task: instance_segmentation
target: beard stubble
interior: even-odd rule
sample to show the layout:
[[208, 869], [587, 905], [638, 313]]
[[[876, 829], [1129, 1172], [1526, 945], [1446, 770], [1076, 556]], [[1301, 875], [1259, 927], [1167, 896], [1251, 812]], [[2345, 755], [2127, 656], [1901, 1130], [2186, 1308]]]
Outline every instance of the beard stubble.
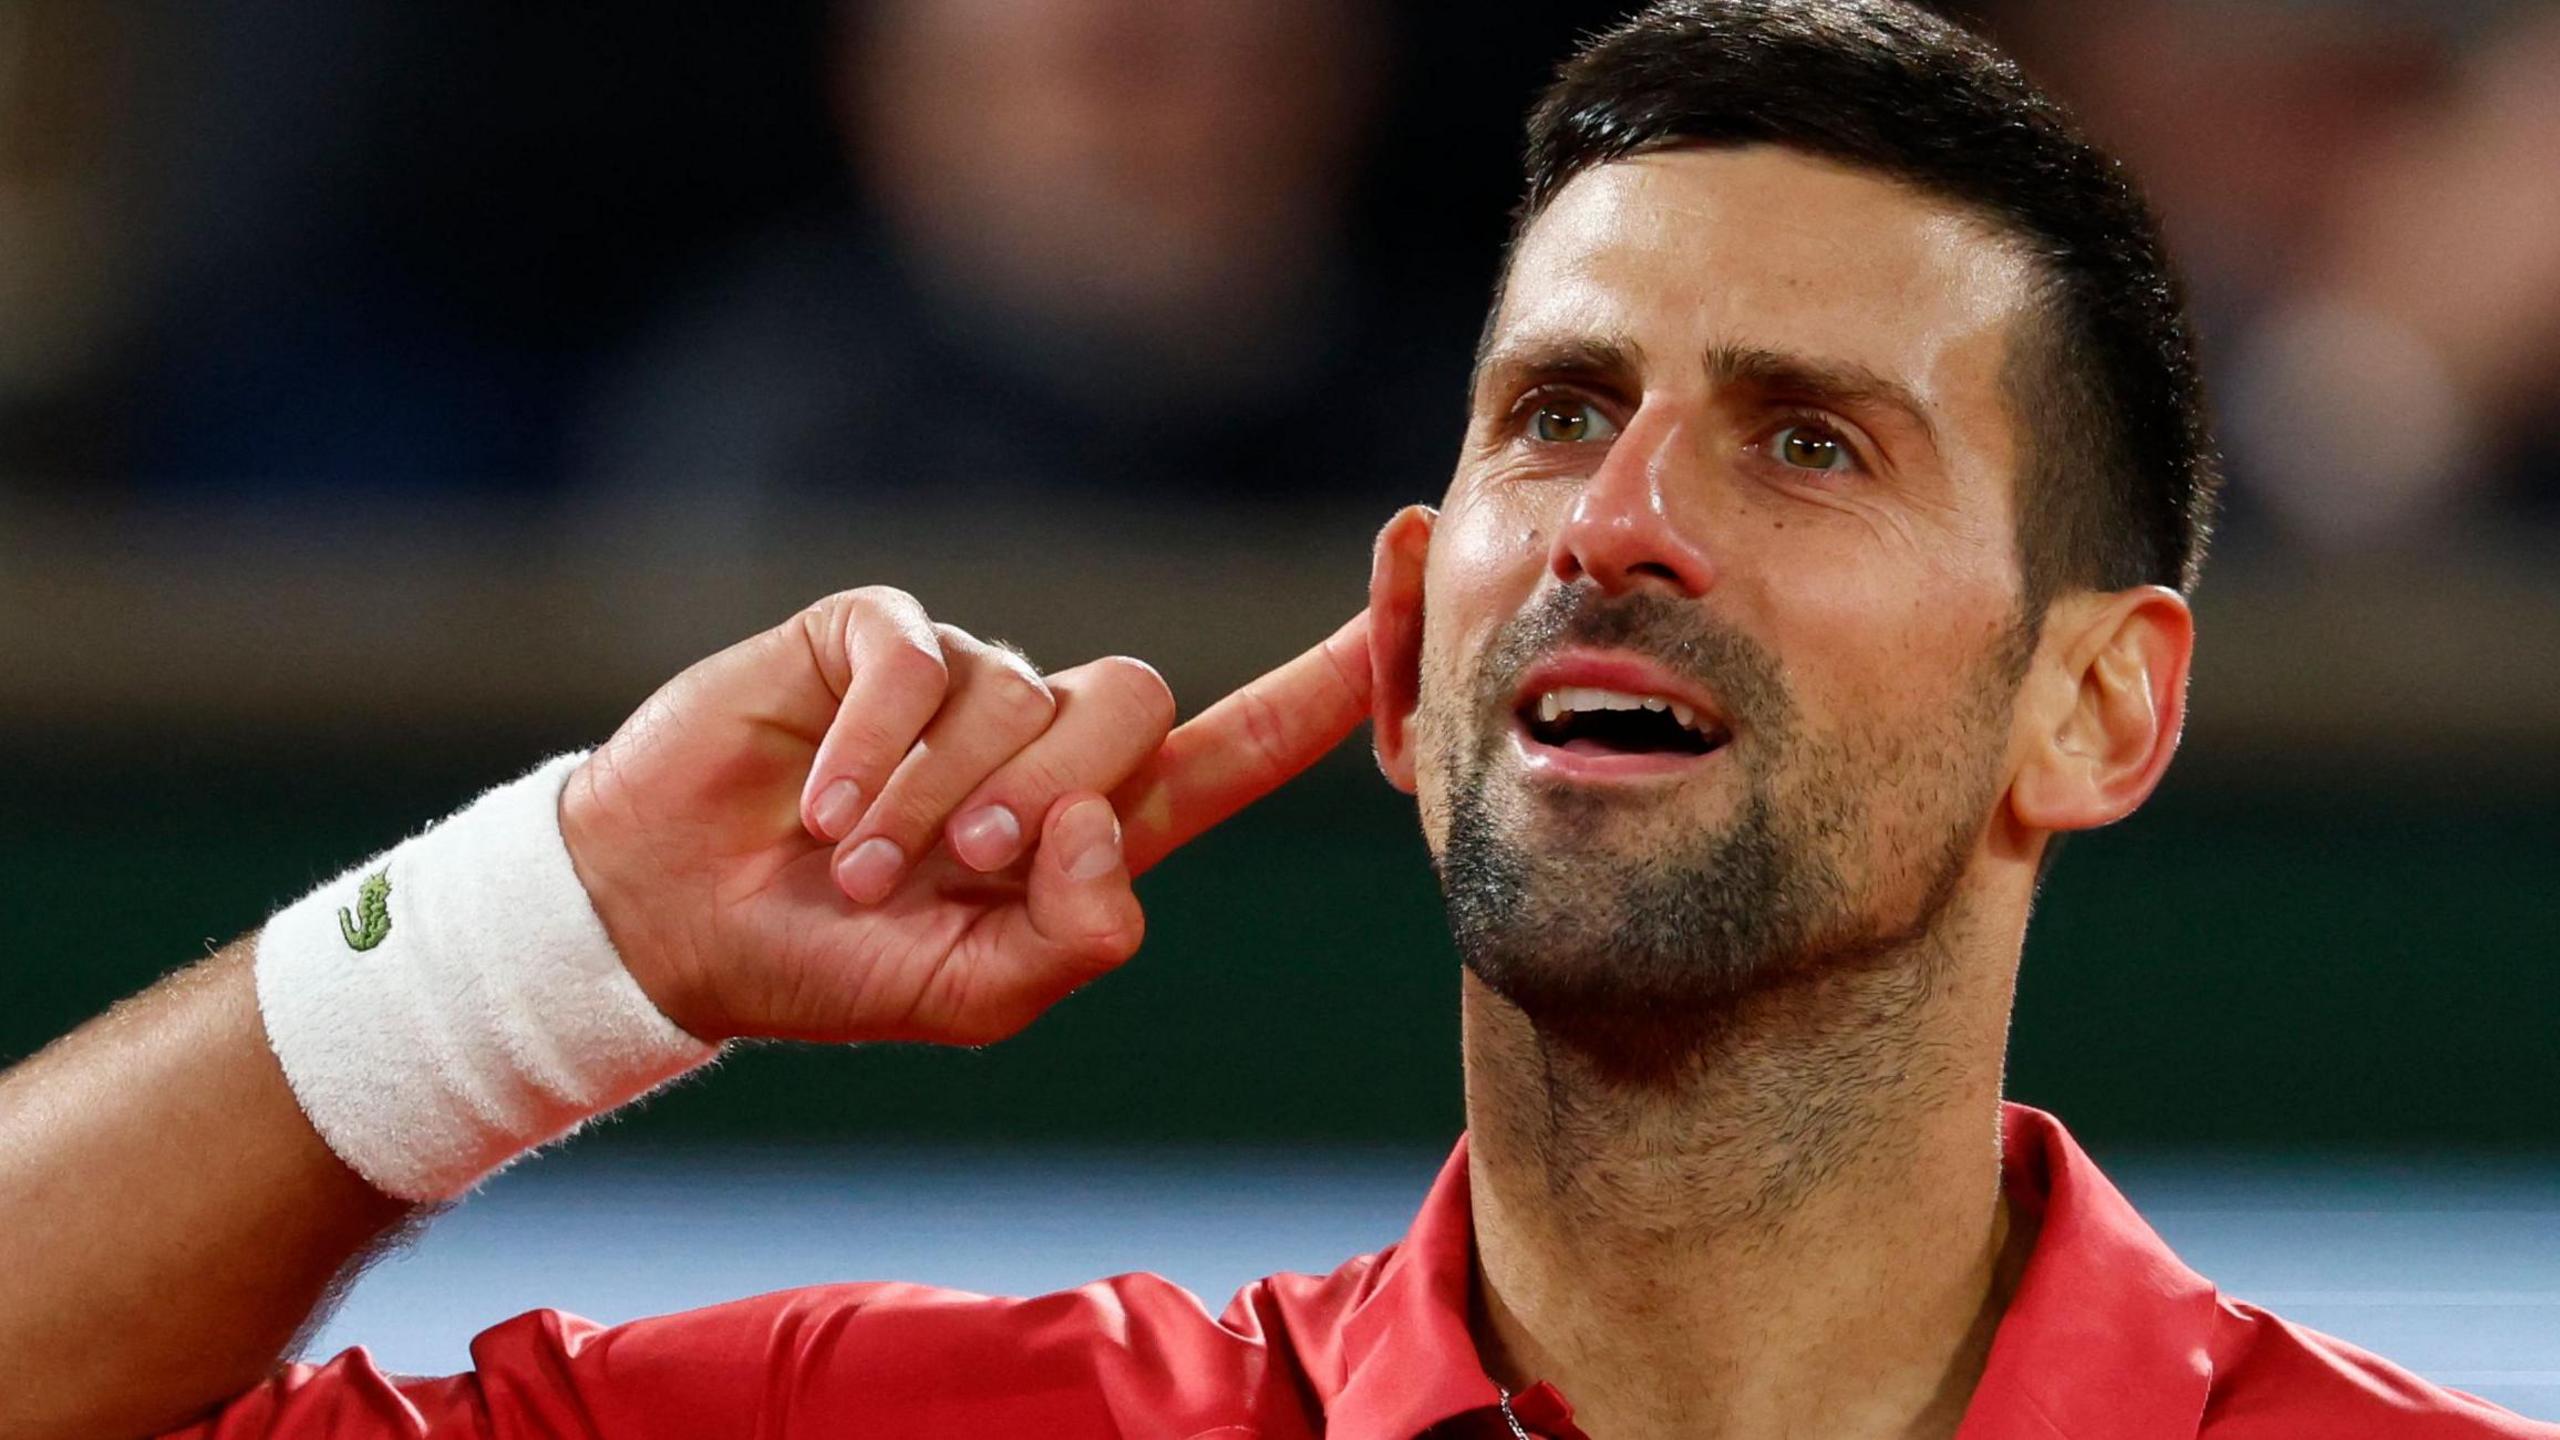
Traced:
[[[1484, 984], [1522, 1010], [1545, 1038], [1568, 1045], [1604, 1073], [1635, 1082], [1682, 1072], [1729, 1034], [1754, 999], [1803, 995], [1806, 1005], [1850, 1005], [1856, 1013], [1824, 1016], [1828, 1044], [1893, 1029], [1927, 1000], [1945, 947], [1926, 943], [1945, 918], [1991, 804], [2004, 721], [2034, 639], [2025, 625], [1983, 660], [1942, 723], [1919, 733], [1809, 734], [1772, 655], [1692, 604], [1647, 592], [1609, 597], [1585, 585], [1551, 589], [1498, 632], [1457, 704], [1425, 705], [1425, 740], [1451, 759], [1445, 839], [1436, 863], [1461, 960]], [[1697, 682], [1719, 698], [1735, 740], [1720, 759], [1736, 767], [1742, 792], [1730, 819], [1631, 854], [1607, 844], [1607, 830], [1648, 798], [1553, 790], [1538, 795], [1498, 783], [1511, 697], [1528, 666], [1567, 643], [1630, 650]], [[1522, 838], [1535, 806], [1547, 834], [1538, 846]], [[1872, 828], [1881, 820], [1895, 828], [1879, 847]]]

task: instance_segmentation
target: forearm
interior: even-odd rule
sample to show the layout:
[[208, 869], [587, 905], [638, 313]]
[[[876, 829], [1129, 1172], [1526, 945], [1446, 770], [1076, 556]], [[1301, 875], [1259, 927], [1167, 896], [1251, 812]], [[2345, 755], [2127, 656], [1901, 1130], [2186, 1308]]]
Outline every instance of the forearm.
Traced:
[[[9, 1439], [154, 1432], [263, 1379], [352, 1258], [423, 1200], [458, 1197], [497, 1165], [710, 1060], [727, 1036], [985, 1043], [1017, 1031], [1061, 995], [1130, 957], [1144, 928], [1130, 875], [1303, 770], [1359, 722], [1369, 699], [1365, 616], [1177, 730], [1162, 678], [1121, 656], [1040, 678], [1010, 653], [927, 619], [910, 596], [850, 591], [701, 663], [663, 689], [593, 757], [560, 756], [270, 917], [254, 974], [248, 943], [153, 989], [0, 1080], [0, 1428]], [[975, 840], [965, 861], [944, 838], [955, 827]], [[886, 871], [845, 863], [887, 850]]]
[[263, 1377], [327, 1296], [334, 1276], [411, 1209], [367, 1185], [331, 1152], [307, 1122], [263, 1037], [252, 980], [250, 942], [245, 941], [143, 993], [0, 1077], [0, 1273], [11, 1278], [0, 1290], [0, 1433], [19, 1438], [150, 1433]]

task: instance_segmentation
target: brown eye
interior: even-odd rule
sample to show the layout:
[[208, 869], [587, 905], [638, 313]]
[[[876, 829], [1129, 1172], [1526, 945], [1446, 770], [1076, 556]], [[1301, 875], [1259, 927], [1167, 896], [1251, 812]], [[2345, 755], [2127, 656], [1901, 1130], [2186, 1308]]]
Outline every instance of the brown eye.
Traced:
[[1559, 398], [1539, 403], [1532, 415], [1529, 428], [1533, 437], [1541, 442], [1567, 444], [1610, 438], [1615, 432], [1607, 418], [1588, 402]]
[[1790, 425], [1772, 437], [1773, 450], [1784, 465], [1810, 471], [1835, 471], [1848, 468], [1850, 458], [1845, 446], [1838, 438], [1812, 426]]

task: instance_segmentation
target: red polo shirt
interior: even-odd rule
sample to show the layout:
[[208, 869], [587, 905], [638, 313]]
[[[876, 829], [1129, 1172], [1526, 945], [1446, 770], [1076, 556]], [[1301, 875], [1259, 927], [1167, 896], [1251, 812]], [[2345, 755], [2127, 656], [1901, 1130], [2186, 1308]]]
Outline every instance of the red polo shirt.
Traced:
[[[515, 1317], [476, 1338], [470, 1374], [427, 1380], [385, 1378], [359, 1348], [317, 1367], [298, 1364], [181, 1435], [200, 1437], [614, 1437], [618, 1440], [886, 1436], [1187, 1440], [1403, 1440], [1510, 1436], [1467, 1330], [1473, 1257], [1465, 1147], [1461, 1141], [1402, 1242], [1320, 1277], [1279, 1275], [1246, 1287], [1214, 1318], [1189, 1294], [1153, 1275], [1125, 1276], [1034, 1299], [991, 1298], [900, 1284], [823, 1285], [610, 1328], [547, 1310]], [[2041, 1220], [2036, 1245], [1957, 1440], [2357, 1440], [2560, 1439], [2560, 1431], [2430, 1384], [2362, 1351], [2226, 1298], [2178, 1261], [2051, 1116], [2015, 1105], [2007, 1109], [2005, 1175], [2013, 1203]], [[1585, 1440], [1564, 1398], [1542, 1384], [1514, 1398], [1530, 1431], [1557, 1440]]]

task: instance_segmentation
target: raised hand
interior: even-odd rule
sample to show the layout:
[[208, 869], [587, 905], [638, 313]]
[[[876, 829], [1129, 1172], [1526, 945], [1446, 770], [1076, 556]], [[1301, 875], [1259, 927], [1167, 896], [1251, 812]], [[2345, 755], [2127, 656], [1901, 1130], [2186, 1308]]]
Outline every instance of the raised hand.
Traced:
[[560, 818], [578, 871], [634, 977], [670, 1017], [699, 1036], [984, 1043], [1015, 1033], [1063, 995], [1134, 954], [1144, 927], [1130, 878], [1306, 768], [1366, 717], [1369, 670], [1365, 616], [1176, 729], [1170, 692], [1144, 663], [1117, 656], [1043, 676], [1014, 654], [929, 618], [905, 593], [878, 587], [831, 596], [780, 626], [699, 663], [660, 690], [569, 781]]

